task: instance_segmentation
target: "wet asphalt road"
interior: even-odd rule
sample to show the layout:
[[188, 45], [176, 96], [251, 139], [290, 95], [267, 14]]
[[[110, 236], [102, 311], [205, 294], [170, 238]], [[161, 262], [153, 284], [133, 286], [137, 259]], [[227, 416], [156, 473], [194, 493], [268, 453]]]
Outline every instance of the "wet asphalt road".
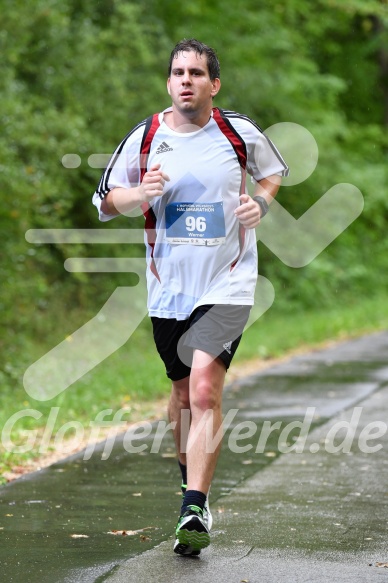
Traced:
[[[329, 349], [298, 357], [236, 383], [225, 391], [224, 412], [231, 419], [211, 493], [211, 503], [214, 519], [212, 545], [196, 559], [183, 558], [172, 554], [172, 536], [179, 508], [179, 478], [170, 434], [161, 440], [156, 433], [135, 442], [142, 449], [141, 453], [127, 453], [122, 438], [117, 439], [108, 459], [101, 459], [105, 443], [86, 461], [81, 454], [0, 488], [0, 557], [2, 582], [51, 583], [191, 582], [254, 583], [351, 582], [388, 581], [388, 533], [388, 333], [384, 332], [341, 344]], [[129, 536], [108, 534], [115, 530], [127, 530]]]

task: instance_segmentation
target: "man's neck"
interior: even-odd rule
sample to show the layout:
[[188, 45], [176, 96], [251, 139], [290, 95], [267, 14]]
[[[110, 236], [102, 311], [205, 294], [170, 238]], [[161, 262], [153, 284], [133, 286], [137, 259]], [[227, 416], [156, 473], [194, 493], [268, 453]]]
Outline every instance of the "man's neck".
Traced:
[[173, 106], [172, 111], [165, 113], [164, 120], [169, 128], [177, 132], [187, 133], [196, 131], [199, 129], [204, 127], [209, 121], [212, 111], [212, 107], [200, 112], [182, 112]]

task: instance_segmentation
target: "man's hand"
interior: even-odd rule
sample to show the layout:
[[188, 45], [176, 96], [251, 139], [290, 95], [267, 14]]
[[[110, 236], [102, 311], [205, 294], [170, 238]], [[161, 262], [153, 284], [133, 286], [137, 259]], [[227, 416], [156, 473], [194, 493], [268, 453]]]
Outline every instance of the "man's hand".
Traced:
[[255, 228], [260, 222], [261, 213], [261, 209], [259, 205], [247, 194], [241, 194], [240, 197], [240, 206], [234, 211], [236, 216], [240, 222], [245, 228], [250, 229]]
[[163, 189], [165, 182], [170, 180], [169, 176], [160, 170], [161, 164], [154, 164], [145, 174], [142, 182], [139, 188], [139, 193], [141, 197], [144, 202], [149, 202], [154, 198], [163, 194]]
[[101, 211], [106, 215], [115, 216], [119, 214], [127, 214], [141, 206], [144, 202], [148, 202], [158, 196], [162, 195], [165, 182], [170, 180], [169, 176], [160, 170], [160, 164], [154, 164], [149, 171], [145, 173], [142, 183], [138, 186], [129, 188], [117, 187], [111, 189], [101, 202]]

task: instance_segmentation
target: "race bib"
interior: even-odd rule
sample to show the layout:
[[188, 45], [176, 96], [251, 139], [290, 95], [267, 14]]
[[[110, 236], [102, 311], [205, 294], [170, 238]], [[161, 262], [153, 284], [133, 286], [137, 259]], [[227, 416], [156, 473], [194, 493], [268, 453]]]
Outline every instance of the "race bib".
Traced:
[[225, 223], [223, 207], [223, 202], [207, 203], [186, 203], [171, 203], [167, 205], [165, 211], [166, 233], [166, 241], [172, 244], [216, 245], [224, 244], [225, 238]]

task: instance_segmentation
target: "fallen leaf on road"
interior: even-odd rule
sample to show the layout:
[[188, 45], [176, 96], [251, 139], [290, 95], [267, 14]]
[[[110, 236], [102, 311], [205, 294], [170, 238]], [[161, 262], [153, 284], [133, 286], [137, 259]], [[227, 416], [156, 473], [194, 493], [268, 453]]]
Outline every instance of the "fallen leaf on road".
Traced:
[[137, 534], [137, 531], [129, 530], [111, 530], [113, 531], [108, 531], [107, 535], [108, 534], [116, 535], [131, 536]]
[[388, 562], [377, 562], [376, 565], [377, 567], [381, 567], [388, 568]]
[[76, 538], [74, 539], [81, 538], [89, 538], [89, 536], [88, 535], [80, 534], [73, 534], [72, 533], [71, 538]]
[[147, 530], [153, 529], [156, 527], [144, 527], [146, 528], [135, 530], [114, 530], [108, 531], [107, 535], [108, 534], [116, 535], [129, 536], [133, 536], [137, 534], [141, 533]]

